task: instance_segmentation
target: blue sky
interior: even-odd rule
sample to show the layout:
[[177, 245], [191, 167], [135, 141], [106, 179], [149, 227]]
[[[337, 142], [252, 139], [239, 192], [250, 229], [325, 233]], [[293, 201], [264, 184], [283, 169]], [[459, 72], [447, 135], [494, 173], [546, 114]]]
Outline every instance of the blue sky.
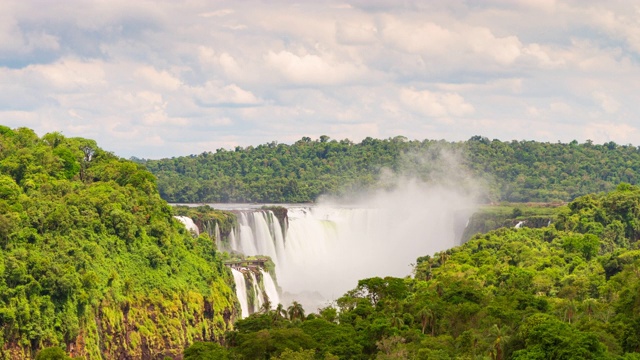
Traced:
[[366, 137], [385, 138], [402, 135], [412, 139], [466, 140], [475, 134], [505, 140], [569, 141], [574, 140], [640, 145], [640, 5], [634, 1], [487, 0], [413, 1], [378, 0], [293, 2], [289, 1], [68, 1], [60, 2], [3, 0], [0, 6], [0, 123], [12, 127], [28, 126], [41, 135], [51, 132], [96, 139], [101, 147], [124, 157], [161, 158], [271, 142], [292, 143], [304, 136], [360, 141]]

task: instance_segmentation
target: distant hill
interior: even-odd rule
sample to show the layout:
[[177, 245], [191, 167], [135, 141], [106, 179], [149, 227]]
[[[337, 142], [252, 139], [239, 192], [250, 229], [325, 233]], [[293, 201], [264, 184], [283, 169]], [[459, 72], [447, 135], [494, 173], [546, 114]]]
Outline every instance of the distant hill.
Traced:
[[619, 182], [637, 184], [640, 179], [640, 148], [630, 145], [621, 145], [611, 142], [600, 145], [591, 142], [551, 143], [531, 141], [513, 141], [507, 142], [475, 136], [465, 142], [451, 142], [430, 140], [410, 141], [401, 136], [384, 140], [368, 138], [359, 143], [322, 136], [316, 140], [305, 137], [291, 145], [272, 143], [231, 150], [220, 149], [196, 155], [158, 160], [133, 159], [145, 166], [157, 176], [159, 193], [168, 202], [308, 202], [316, 200], [322, 194], [344, 195], [363, 189], [394, 186], [389, 181], [389, 173], [460, 184], [463, 188], [480, 184], [484, 202], [566, 202], [582, 195], [613, 190]]

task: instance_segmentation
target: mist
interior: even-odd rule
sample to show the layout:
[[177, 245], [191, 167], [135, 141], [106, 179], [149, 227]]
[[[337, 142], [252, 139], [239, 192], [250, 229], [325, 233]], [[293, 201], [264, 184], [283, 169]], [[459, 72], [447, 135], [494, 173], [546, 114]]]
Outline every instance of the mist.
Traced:
[[[403, 277], [411, 274], [416, 258], [451, 248], [457, 245], [468, 218], [476, 209], [481, 187], [464, 170], [460, 155], [440, 150], [419, 156], [410, 153], [412, 167], [405, 167], [402, 175], [383, 169], [378, 190], [351, 193], [346, 202], [343, 198], [323, 198], [311, 209], [289, 208], [289, 225], [286, 242], [285, 253], [279, 258], [278, 281], [283, 291], [293, 293], [289, 297], [300, 301], [301, 294], [316, 294], [311, 298], [329, 301], [356, 287], [359, 279], [388, 276]], [[430, 170], [426, 171], [420, 161], [414, 160], [428, 157]]]

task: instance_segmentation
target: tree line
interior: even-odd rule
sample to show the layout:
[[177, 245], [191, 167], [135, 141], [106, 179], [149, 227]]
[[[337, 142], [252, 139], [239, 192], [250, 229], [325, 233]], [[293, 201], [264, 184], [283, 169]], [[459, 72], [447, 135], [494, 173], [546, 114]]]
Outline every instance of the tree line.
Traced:
[[588, 141], [581, 144], [576, 141], [565, 143], [490, 140], [485, 137], [475, 136], [466, 141], [448, 142], [441, 140], [409, 140], [402, 136], [386, 139], [367, 138], [358, 144], [348, 140], [333, 140], [325, 135], [316, 140], [306, 137], [290, 145], [273, 142], [256, 146], [238, 147], [232, 150], [221, 149], [196, 155], [156, 160], [132, 159], [145, 166], [157, 176], [160, 195], [169, 202], [245, 202], [288, 203], [313, 202], [324, 194], [344, 196], [363, 189], [388, 188], [395, 184], [388, 181], [390, 175], [415, 177], [427, 181], [443, 181], [459, 183], [462, 187], [479, 184], [482, 189], [482, 199], [486, 202], [566, 202], [586, 194], [613, 190], [619, 182], [637, 184], [640, 179], [640, 148], [630, 145], [619, 145], [613, 142], [598, 144]]

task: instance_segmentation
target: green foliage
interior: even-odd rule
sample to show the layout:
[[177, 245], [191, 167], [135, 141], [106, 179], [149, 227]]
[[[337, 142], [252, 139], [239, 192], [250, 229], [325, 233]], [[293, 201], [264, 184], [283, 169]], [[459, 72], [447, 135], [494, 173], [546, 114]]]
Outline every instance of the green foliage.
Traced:
[[[502, 228], [475, 236], [464, 245], [418, 259], [414, 278], [377, 277], [360, 280], [355, 288], [336, 300], [335, 306], [322, 309], [319, 314], [301, 318], [275, 316], [276, 312], [257, 314], [237, 322], [237, 331], [227, 334], [229, 350], [240, 358], [324, 358], [334, 356], [343, 359], [633, 359], [640, 353], [640, 253], [633, 232], [624, 231], [638, 218], [633, 200], [639, 191], [634, 186], [624, 185], [611, 193], [581, 197], [559, 210], [558, 227], [528, 228]], [[621, 229], [616, 234], [618, 241], [612, 246], [606, 245], [611, 237], [602, 229]], [[289, 331], [295, 341], [279, 340], [273, 334]], [[292, 332], [298, 329], [310, 336], [310, 341], [304, 341]], [[504, 210], [509, 217], [513, 210]]]
[[230, 275], [210, 242], [195, 240], [172, 218], [172, 208], [157, 194], [154, 176], [138, 165], [118, 158], [100, 148], [91, 140], [65, 137], [58, 133], [48, 134], [40, 138], [29, 129], [0, 129], [0, 290], [0, 355], [4, 358], [25, 358], [48, 346], [55, 346], [41, 351], [38, 356], [54, 359], [62, 348], [73, 349], [73, 354], [91, 359], [164, 354], [180, 354], [185, 345], [196, 340], [221, 340], [234, 314]]
[[314, 350], [306, 350], [294, 351], [287, 348], [278, 356], [272, 358], [275, 360], [312, 360], [316, 359]]
[[71, 360], [64, 350], [58, 347], [50, 347], [42, 349], [36, 356], [35, 359], [38, 360]]
[[[525, 349], [515, 351], [513, 355], [513, 360], [538, 359], [547, 359], [549, 358], [561, 360], [578, 359], [602, 359], [606, 358], [606, 347], [600, 342], [595, 334], [587, 332], [583, 332], [573, 327], [566, 323], [551, 317], [546, 318], [542, 317], [532, 317], [521, 327], [521, 334], [518, 335], [524, 339]], [[533, 318], [538, 321], [531, 322]]]
[[[229, 234], [238, 226], [236, 214], [226, 211], [216, 210], [207, 205], [195, 207], [183, 206], [174, 206], [173, 210], [176, 215], [190, 217], [198, 227], [200, 229], [207, 234], [209, 238], [217, 242], [228, 242]], [[218, 239], [215, 237], [217, 236], [221, 237]], [[216, 234], [216, 226], [218, 231]]]
[[[507, 143], [476, 137], [464, 143], [409, 142], [401, 138], [385, 140], [366, 139], [361, 143], [305, 138], [291, 146], [271, 144], [260, 147], [147, 163], [161, 177], [157, 186], [168, 199], [227, 201], [250, 200], [308, 201], [323, 193], [342, 191], [343, 186], [372, 186], [382, 166], [428, 178], [434, 167], [407, 156], [416, 148], [423, 150], [435, 146], [468, 151], [467, 166], [477, 172], [495, 174], [497, 180], [488, 181], [495, 199], [574, 200], [555, 212], [555, 225], [542, 228], [502, 228], [472, 237], [465, 245], [418, 259], [413, 278], [376, 277], [360, 280], [356, 286], [318, 314], [307, 315], [299, 303], [253, 315], [230, 326], [234, 314], [230, 275], [213, 245], [216, 224], [222, 236], [235, 225], [233, 215], [208, 209], [175, 209], [175, 213], [192, 217], [207, 231], [195, 238], [173, 219], [174, 211], [159, 197], [154, 177], [137, 165], [103, 151], [91, 140], [65, 137], [55, 132], [39, 138], [32, 130], [0, 128], [0, 356], [10, 358], [69, 358], [63, 349], [73, 349], [72, 355], [88, 358], [159, 358], [184, 354], [184, 358], [257, 359], [406, 359], [635, 359], [640, 351], [640, 188], [634, 186], [637, 149], [618, 145]], [[494, 210], [512, 219], [533, 218], [527, 207]], [[614, 179], [628, 181], [606, 194], [575, 195], [611, 189]]]
[[570, 201], [581, 195], [613, 190], [621, 182], [640, 184], [640, 151], [635, 146], [610, 143], [600, 145], [589, 142], [582, 144], [544, 143], [532, 141], [516, 141], [504, 142], [476, 136], [464, 142], [450, 142], [429, 140], [409, 141], [401, 136], [382, 140], [367, 138], [359, 143], [353, 143], [347, 139], [338, 141], [322, 136], [314, 141], [306, 137], [291, 145], [273, 142], [256, 146], [237, 147], [232, 151], [221, 149], [196, 155], [158, 160], [138, 160], [158, 177], [158, 187], [163, 198], [171, 202], [237, 202], [290, 203], [314, 201], [322, 194], [348, 195], [354, 189], [390, 186], [381, 175], [387, 173], [386, 169], [398, 174], [414, 176], [421, 179], [437, 180], [441, 171], [451, 166], [447, 160], [451, 154], [459, 154], [460, 171], [448, 172], [445, 178], [464, 187], [469, 174], [478, 179], [482, 179], [488, 191], [485, 198], [489, 202], [509, 201], [514, 202], [555, 202]]
[[228, 351], [219, 344], [211, 342], [196, 342], [185, 349], [184, 354], [184, 360], [228, 360]]
[[232, 356], [242, 359], [267, 359], [273, 356], [278, 356], [288, 349], [296, 351], [303, 350], [312, 349], [314, 345], [313, 339], [299, 328], [273, 328], [275, 329], [261, 330], [256, 332], [240, 333], [237, 335], [236, 342], [237, 346], [231, 349]]

